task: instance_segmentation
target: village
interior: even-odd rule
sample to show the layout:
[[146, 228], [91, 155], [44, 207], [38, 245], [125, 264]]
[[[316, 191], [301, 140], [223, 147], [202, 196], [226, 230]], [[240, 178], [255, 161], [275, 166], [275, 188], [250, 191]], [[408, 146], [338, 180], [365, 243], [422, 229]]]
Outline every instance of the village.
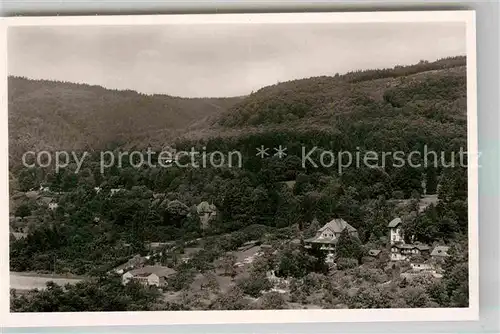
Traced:
[[[187, 290], [192, 294], [206, 293], [207, 285], [216, 285], [221, 292], [226, 293], [239, 284], [242, 280], [249, 279], [255, 270], [256, 262], [274, 263], [271, 267], [267, 266], [265, 270], [265, 278], [269, 284], [259, 293], [262, 297], [269, 293], [290, 296], [294, 279], [283, 274], [278, 267], [279, 259], [287, 249], [294, 249], [307, 254], [313, 249], [319, 250], [324, 256], [324, 261], [330, 276], [340, 269], [337, 259], [337, 245], [342, 235], [346, 234], [353, 238], [358, 238], [358, 230], [341, 218], [334, 218], [316, 230], [314, 236], [305, 238], [302, 234], [297, 234], [292, 237], [269, 241], [265, 234], [259, 239], [246, 241], [238, 247], [219, 256], [206, 265], [207, 269], [194, 272], [181, 289], [170, 286], [173, 280], [183, 279], [179, 271], [190, 267], [190, 262], [195, 260], [205, 252], [206, 242], [202, 237], [180, 243], [173, 241], [152, 241], [145, 244], [146, 253], [132, 254], [128, 260], [108, 272], [109, 276], [118, 276], [124, 286], [133, 281], [157, 289], [162, 293], [166, 302], [182, 303]], [[410, 280], [419, 277], [426, 277], [433, 280], [441, 280], [444, 272], [443, 265], [448, 256], [449, 246], [435, 242], [431, 245], [421, 243], [412, 236], [405, 236], [403, 220], [398, 216], [386, 223], [387, 244], [369, 248], [364, 244], [362, 258], [355, 266], [361, 271], [376, 267], [388, 273], [387, 280], [376, 284], [388, 285], [391, 281]], [[52, 192], [44, 185], [40, 189], [18, 194], [12, 198], [23, 201], [27, 199], [38, 206], [38, 215], [42, 212], [49, 216], [59, 208], [58, 199], [61, 194]], [[16, 216], [10, 218], [10, 227], [11, 237], [17, 240], [25, 238], [30, 229], [35, 228], [39, 218], [30, 215], [22, 217]], [[202, 228], [206, 230], [217, 217], [217, 207], [213, 204], [203, 200], [192, 211], [197, 213]], [[436, 196], [424, 196], [420, 201], [419, 212], [437, 202]], [[71, 275], [56, 276], [54, 267], [55, 279], [66, 278], [73, 284], [86, 278], [71, 279]], [[107, 189], [110, 198], [126, 189], [120, 188]], [[28, 273], [15, 273], [15, 281], [20, 277], [27, 283]], [[31, 273], [34, 283], [40, 280], [40, 273]], [[153, 201], [161, 200], [161, 194], [153, 194]], [[321, 226], [315, 217], [310, 226]], [[93, 191], [98, 194], [103, 190], [97, 186]], [[99, 225], [99, 217], [95, 216], [93, 223]], [[29, 288], [29, 284], [23, 283], [21, 290]], [[32, 288], [41, 288], [37, 282]]]
[[[441, 278], [443, 272], [442, 265], [448, 254], [449, 247], [441, 245], [433, 247], [417, 242], [410, 244], [405, 243], [404, 239], [401, 218], [396, 218], [387, 224], [390, 239], [389, 258], [383, 259], [384, 249], [370, 249], [366, 255], [364, 261], [386, 261], [390, 263], [398, 263], [403, 262], [409, 264], [409, 270], [400, 274], [404, 276], [431, 275], [436, 278]], [[142, 256], [136, 255], [127, 262], [115, 268], [115, 272], [121, 275], [123, 284], [127, 284], [131, 279], [150, 286], [165, 287], [168, 281], [168, 277], [174, 274], [175, 270], [171, 268], [157, 265], [146, 265], [153, 255]], [[316, 237], [305, 240], [305, 249], [310, 248], [315, 244], [321, 245], [321, 250], [327, 253], [326, 262], [330, 264], [332, 269], [335, 268], [335, 245], [342, 232], [347, 231], [355, 237], [358, 231], [342, 219], [334, 219], [318, 230]], [[257, 259], [273, 248], [271, 245], [261, 244], [257, 241], [249, 241], [230, 254], [235, 255], [234, 272], [231, 282], [239, 275], [243, 275], [246, 269]], [[278, 278], [273, 270], [267, 272], [267, 276], [275, 285], [271, 291], [287, 292], [282, 288], [286, 278]], [[187, 262], [193, 253], [203, 249], [197, 248], [186, 248], [182, 261]], [[298, 243], [297, 239], [290, 242]]]
[[[213, 28], [196, 24], [173, 29], [171, 25], [153, 24], [135, 28], [73, 26], [69, 29], [9, 29], [8, 100], [8, 165], [9, 229], [8, 258], [10, 312], [103, 312], [272, 310], [425, 309], [434, 316], [434, 309], [474, 307], [475, 239], [470, 239], [471, 226], [477, 223], [476, 207], [471, 207], [469, 166], [478, 158], [470, 154], [470, 111], [471, 59], [464, 33], [475, 20], [464, 14], [463, 21], [429, 22], [420, 28], [397, 19], [394, 25], [343, 21], [303, 22], [291, 30], [288, 24], [243, 25], [230, 20]], [[46, 66], [55, 59], [58, 66]]]

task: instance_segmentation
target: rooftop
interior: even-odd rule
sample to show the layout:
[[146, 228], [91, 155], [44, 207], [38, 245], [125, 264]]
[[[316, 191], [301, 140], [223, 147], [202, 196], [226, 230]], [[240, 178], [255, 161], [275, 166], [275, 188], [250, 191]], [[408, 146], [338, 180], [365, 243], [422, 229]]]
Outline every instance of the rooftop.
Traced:
[[368, 254], [372, 256], [378, 256], [381, 252], [381, 250], [374, 249], [370, 249], [372, 250], [369, 250]]
[[335, 233], [340, 233], [344, 231], [346, 229], [350, 232], [356, 232], [357, 230], [346, 222], [345, 220], [336, 218], [327, 223], [321, 228], [319, 230], [320, 233], [326, 229], [330, 229]]
[[391, 246], [394, 247], [401, 249], [414, 249], [416, 248], [422, 251], [425, 250], [429, 250], [430, 248], [430, 246], [423, 244], [395, 244]]
[[52, 203], [53, 199], [54, 198], [48, 197], [43, 197], [39, 199], [41, 203], [42, 201], [42, 203], [47, 205], [51, 203]]
[[402, 222], [401, 218], [398, 217], [394, 219], [390, 222], [389, 222], [388, 226], [389, 228], [393, 228], [397, 226], [402, 223]]
[[333, 244], [337, 243], [338, 239], [339, 238], [334, 238], [317, 236], [315, 237], [314, 237], [304, 240], [306, 242], [318, 243], [325, 244]]
[[160, 266], [146, 266], [144, 267], [132, 270], [128, 272], [134, 276], [139, 276], [141, 277], [148, 276], [151, 274], [155, 274], [160, 277], [167, 277], [177, 272], [173, 269], [168, 267]]
[[137, 254], [126, 262], [116, 267], [115, 270], [122, 270], [144, 263], [146, 260], [146, 258], [142, 257], [141, 256]]
[[431, 256], [442, 256], [446, 257], [449, 256], [447, 252], [448, 252], [449, 248], [448, 246], [436, 246], [431, 253]]

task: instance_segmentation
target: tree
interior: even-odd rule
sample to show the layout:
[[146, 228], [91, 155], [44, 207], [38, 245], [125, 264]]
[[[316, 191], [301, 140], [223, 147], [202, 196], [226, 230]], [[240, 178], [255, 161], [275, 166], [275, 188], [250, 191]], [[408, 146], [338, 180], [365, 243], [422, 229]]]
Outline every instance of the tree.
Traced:
[[351, 258], [356, 260], [359, 262], [363, 254], [362, 246], [360, 241], [357, 237], [353, 235], [345, 228], [340, 235], [336, 247], [336, 254], [337, 258]]
[[409, 166], [405, 166], [401, 168], [396, 168], [392, 173], [391, 180], [392, 188], [395, 190], [401, 190], [404, 194], [405, 198], [411, 197], [413, 191], [415, 191], [422, 195], [422, 174], [420, 170]]
[[429, 300], [429, 296], [427, 295], [426, 290], [422, 287], [409, 287], [402, 292], [402, 296], [409, 307], [414, 308], [421, 308], [428, 307]]
[[27, 216], [31, 215], [31, 206], [27, 203], [23, 203], [19, 205], [15, 211], [15, 216], [21, 217], [23, 218]]
[[248, 304], [247, 300], [245, 300], [243, 291], [238, 286], [234, 286], [229, 289], [226, 293], [221, 293], [214, 301], [210, 306], [210, 309], [215, 310], [243, 310], [248, 309]]
[[272, 285], [264, 274], [254, 274], [249, 277], [244, 278], [238, 281], [237, 285], [244, 293], [256, 298], [260, 296], [262, 291], [266, 291], [272, 288]]
[[191, 269], [183, 267], [181, 267], [179, 271], [177, 271], [174, 275], [170, 276], [167, 280], [168, 283], [167, 288], [174, 291], [178, 291], [189, 288], [189, 287], [192, 283], [194, 280], [195, 273]]
[[445, 169], [442, 175], [441, 174], [440, 185], [438, 191], [438, 198], [446, 203], [451, 202], [458, 200], [467, 201], [467, 168], [455, 168], [453, 169]]
[[432, 166], [433, 167], [428, 167], [425, 172], [426, 195], [429, 195], [436, 194], [437, 190], [438, 182], [437, 168]]
[[80, 282], [73, 285], [69, 284], [63, 287], [51, 282], [47, 283], [47, 288], [44, 290], [37, 290], [31, 291], [27, 294], [18, 296], [13, 293], [11, 301], [11, 308], [13, 312], [78, 312], [101, 311], [143, 311], [152, 310], [159, 301], [160, 294], [157, 289], [143, 286], [141, 283], [131, 282], [124, 287], [118, 277], [102, 277], [97, 279]]
[[166, 225], [181, 226], [183, 219], [188, 216], [189, 211], [189, 207], [183, 203], [177, 200], [168, 202], [166, 206], [164, 214], [164, 221]]
[[276, 292], [271, 292], [264, 294], [260, 299], [259, 304], [259, 308], [265, 310], [272, 310], [285, 309], [286, 307], [286, 302], [282, 295], [280, 293]]
[[217, 292], [220, 290], [220, 286], [214, 274], [209, 272], [207, 272], [203, 274], [205, 281], [202, 286], [202, 289], [208, 289], [208, 290], [213, 292]]
[[442, 281], [446, 288], [447, 294], [450, 299], [450, 307], [468, 307], [469, 303], [469, 292], [468, 288], [469, 284], [468, 267], [468, 249], [467, 240], [465, 239], [451, 245], [447, 255], [449, 255], [445, 261], [443, 268], [445, 270]]
[[378, 308], [386, 308], [390, 307], [390, 300], [388, 294], [382, 289], [375, 286], [371, 286], [369, 287], [362, 287], [354, 293], [354, 297], [348, 297], [348, 302], [349, 308], [363, 309]]
[[219, 263], [219, 268], [223, 270], [224, 270], [224, 275], [228, 276], [232, 276], [235, 274], [235, 270], [234, 266], [236, 261], [236, 256], [232, 253], [226, 253]]
[[315, 217], [310, 224], [306, 229], [304, 233], [304, 237], [306, 238], [310, 238], [315, 236], [320, 228], [321, 228], [321, 226], [319, 222]]

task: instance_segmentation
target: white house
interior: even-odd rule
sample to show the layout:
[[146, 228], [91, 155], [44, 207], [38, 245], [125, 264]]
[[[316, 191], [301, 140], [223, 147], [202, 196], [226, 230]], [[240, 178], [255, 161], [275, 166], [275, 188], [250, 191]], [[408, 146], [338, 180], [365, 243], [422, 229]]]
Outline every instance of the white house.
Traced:
[[50, 192], [50, 188], [42, 185], [40, 185], [39, 191], [46, 192]]
[[38, 203], [40, 206], [44, 206], [51, 210], [54, 210], [58, 208], [58, 205], [52, 197], [49, 197], [45, 196], [38, 199]]
[[196, 207], [198, 215], [200, 219], [201, 224], [203, 228], [207, 228], [209, 226], [210, 220], [211, 222], [215, 218], [217, 214], [217, 210], [216, 206], [205, 201], [203, 201]]
[[123, 190], [122, 188], [112, 188], [114, 189], [110, 189], [110, 195], [112, 196], [117, 193]]
[[402, 221], [399, 217], [394, 219], [387, 225], [390, 229], [390, 244], [393, 245], [399, 243], [403, 243], [404, 245], [404, 237], [402, 229]]
[[390, 257], [391, 261], [395, 261], [410, 260], [412, 256], [428, 255], [430, 248], [428, 245], [420, 244], [413, 244], [415, 245], [407, 244], [395, 244], [391, 246], [391, 253]]
[[449, 256], [448, 252], [449, 248], [448, 246], [436, 246], [431, 253], [431, 257], [434, 259], [444, 259]]
[[370, 249], [368, 252], [368, 256], [369, 256], [373, 258], [379, 258], [381, 254], [382, 251], [378, 249]]
[[442, 267], [445, 262], [446, 258], [447, 258], [451, 255], [448, 254], [449, 248], [448, 246], [436, 246], [432, 251], [430, 255], [435, 266], [435, 268], [439, 271], [443, 271]]
[[330, 253], [335, 251], [338, 239], [343, 232], [346, 231], [352, 236], [358, 237], [356, 229], [350, 225], [343, 219], [334, 219], [329, 222], [319, 229], [315, 237], [304, 240], [306, 248], [311, 248], [314, 244], [319, 245], [321, 250], [324, 250]]
[[433, 264], [428, 262], [411, 262], [410, 265], [412, 269], [412, 270], [421, 272], [423, 271], [427, 271], [431, 272], [435, 271], [435, 268]]
[[175, 274], [175, 270], [171, 268], [159, 266], [146, 266], [141, 268], [135, 269], [127, 272], [122, 275], [122, 282], [124, 285], [132, 281], [136, 281], [140, 283], [145, 285], [161, 287], [166, 285], [168, 283], [166, 281], [169, 276]]

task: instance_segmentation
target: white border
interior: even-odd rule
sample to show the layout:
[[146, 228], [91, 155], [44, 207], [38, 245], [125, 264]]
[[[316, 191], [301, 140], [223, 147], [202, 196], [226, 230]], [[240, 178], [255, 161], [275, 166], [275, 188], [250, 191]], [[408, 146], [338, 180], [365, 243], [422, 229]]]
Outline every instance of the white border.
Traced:
[[[8, 224], [4, 223], [0, 228], [1, 245], [0, 270], [1, 287], [0, 296], [0, 325], [7, 327], [91, 326], [122, 325], [210, 324], [261, 323], [351, 322], [416, 321], [434, 321], [479, 320], [478, 250], [478, 154], [468, 154], [469, 267], [469, 308], [327, 310], [284, 310], [262, 311], [168, 311], [146, 312], [92, 312], [70, 313], [9, 313], [9, 265]], [[121, 25], [184, 24], [226, 24], [230, 23], [265, 24], [347, 23], [462, 22], [466, 24], [467, 60], [467, 76], [468, 152], [477, 153], [476, 41], [475, 10], [458, 11], [378, 12], [322, 13], [252, 14], [184, 15], [100, 16], [50, 17], [22, 17], [2, 18], [0, 22], [0, 45], [7, 46], [7, 28], [17, 26]], [[1, 73], [0, 88], [2, 121], [0, 125], [2, 160], [0, 164], [0, 197], [1, 204], [0, 211], [6, 222], [8, 214], [8, 160], [3, 158], [8, 156], [7, 69], [7, 52], [0, 54]]]

